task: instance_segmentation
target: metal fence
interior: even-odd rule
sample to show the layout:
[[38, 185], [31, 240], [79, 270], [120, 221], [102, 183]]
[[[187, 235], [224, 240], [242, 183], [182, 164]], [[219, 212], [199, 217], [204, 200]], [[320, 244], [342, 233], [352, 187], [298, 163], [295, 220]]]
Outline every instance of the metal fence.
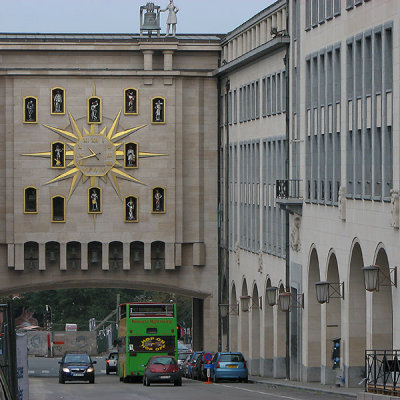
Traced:
[[400, 350], [366, 350], [365, 355], [366, 381], [365, 379], [365, 391], [371, 393], [389, 395], [396, 397], [400, 397]]

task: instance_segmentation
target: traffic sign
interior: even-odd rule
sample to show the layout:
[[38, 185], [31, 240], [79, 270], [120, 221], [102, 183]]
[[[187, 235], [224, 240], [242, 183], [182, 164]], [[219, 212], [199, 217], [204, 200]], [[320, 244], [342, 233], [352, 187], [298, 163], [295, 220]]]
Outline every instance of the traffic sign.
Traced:
[[209, 362], [210, 361], [212, 360], [213, 356], [211, 353], [205, 353], [204, 356], [204, 360]]
[[213, 364], [204, 364], [204, 368], [207, 369], [212, 369], [213, 368]]

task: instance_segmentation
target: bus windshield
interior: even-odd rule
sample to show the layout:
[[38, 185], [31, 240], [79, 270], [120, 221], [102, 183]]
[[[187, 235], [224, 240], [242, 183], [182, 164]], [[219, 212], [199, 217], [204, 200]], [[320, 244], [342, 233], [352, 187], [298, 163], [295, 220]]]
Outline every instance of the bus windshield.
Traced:
[[174, 309], [173, 305], [159, 304], [130, 304], [129, 309], [129, 313], [130, 317], [151, 316], [155, 316], [174, 317]]

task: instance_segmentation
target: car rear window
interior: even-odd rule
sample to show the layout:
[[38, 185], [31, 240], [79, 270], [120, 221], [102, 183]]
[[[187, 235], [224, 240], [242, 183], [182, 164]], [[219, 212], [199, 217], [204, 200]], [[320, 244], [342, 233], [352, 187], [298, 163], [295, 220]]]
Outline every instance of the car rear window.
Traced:
[[86, 354], [67, 354], [65, 357], [64, 362], [67, 363], [90, 363], [90, 357]]
[[219, 361], [222, 362], [244, 362], [244, 360], [243, 355], [239, 354], [222, 354]]
[[175, 365], [176, 363], [175, 359], [167, 357], [157, 357], [151, 361], [151, 364], [155, 364], [170, 365]]
[[110, 354], [109, 358], [110, 360], [114, 360], [118, 358], [118, 355], [116, 354]]
[[193, 361], [196, 361], [198, 359], [201, 354], [202, 353], [197, 353], [199, 354], [194, 354], [193, 357]]

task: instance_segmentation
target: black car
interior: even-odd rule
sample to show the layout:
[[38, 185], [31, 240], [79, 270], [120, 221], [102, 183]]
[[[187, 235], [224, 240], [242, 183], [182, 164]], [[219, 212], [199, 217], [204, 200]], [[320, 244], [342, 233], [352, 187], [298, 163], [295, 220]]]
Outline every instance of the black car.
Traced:
[[96, 361], [92, 361], [89, 354], [85, 352], [66, 352], [60, 362], [59, 375], [59, 383], [63, 384], [67, 381], [75, 381], [80, 380], [85, 381], [89, 381], [89, 383], [95, 383], [95, 373], [93, 365], [96, 364]]
[[[192, 374], [193, 379], [200, 380], [206, 380], [207, 378], [207, 368], [204, 367], [204, 364], [208, 364], [209, 362], [204, 359], [204, 354], [205, 356], [206, 352], [202, 352], [198, 357], [194, 366], [193, 365]], [[214, 355], [214, 352], [210, 354]]]
[[106, 372], [107, 376], [110, 372], [117, 372], [118, 366], [118, 353], [116, 352], [111, 352], [106, 360]]

